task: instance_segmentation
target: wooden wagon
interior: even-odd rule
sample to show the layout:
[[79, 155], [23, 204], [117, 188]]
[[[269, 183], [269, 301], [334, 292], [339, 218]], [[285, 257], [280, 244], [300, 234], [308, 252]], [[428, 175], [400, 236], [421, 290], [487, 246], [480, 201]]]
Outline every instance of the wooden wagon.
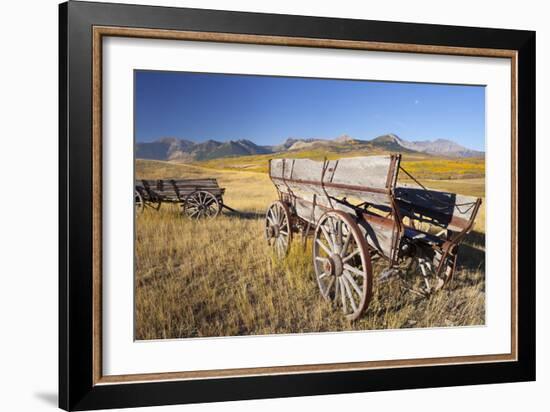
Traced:
[[[366, 310], [372, 295], [374, 267], [378, 272], [380, 282], [396, 276], [407, 289], [425, 295], [440, 289], [449, 282], [455, 270], [459, 244], [472, 228], [482, 199], [425, 188], [400, 166], [401, 154], [382, 156], [360, 157], [320, 162], [307, 159], [271, 159], [269, 166], [269, 175], [278, 192], [279, 199], [271, 204], [266, 213], [265, 230], [266, 238], [278, 256], [282, 257], [288, 252], [293, 235], [301, 232], [304, 240], [312, 233], [313, 264], [318, 285], [322, 296], [341, 308], [348, 319], [355, 320]], [[400, 170], [407, 174], [412, 184], [396, 184]]]
[[183, 213], [189, 217], [195, 219], [208, 218], [213, 218], [217, 216], [223, 208], [234, 210], [223, 204], [223, 195], [226, 189], [220, 187], [216, 179], [212, 178], [204, 179], [179, 179], [137, 180], [135, 184], [135, 205], [138, 210], [142, 211], [146, 208], [151, 208], [158, 211], [163, 203], [176, 203], [181, 205]]

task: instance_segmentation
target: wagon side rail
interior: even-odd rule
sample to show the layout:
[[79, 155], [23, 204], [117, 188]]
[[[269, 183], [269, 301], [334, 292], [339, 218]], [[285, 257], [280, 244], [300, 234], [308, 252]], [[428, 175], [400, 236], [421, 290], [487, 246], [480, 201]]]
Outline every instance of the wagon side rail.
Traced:
[[177, 201], [184, 201], [187, 195], [199, 190], [204, 190], [209, 192], [220, 199], [225, 192], [225, 188], [219, 186], [216, 179], [210, 178], [207, 179], [166, 179], [148, 180], [142, 179], [136, 181], [136, 190], [141, 190], [145, 192], [147, 197], [152, 200]]
[[222, 197], [225, 192], [225, 188], [220, 187], [216, 179], [212, 178], [205, 179], [162, 179], [164, 192], [175, 197], [181, 201], [184, 201], [187, 196], [194, 192], [202, 190], [207, 191], [219, 199]]
[[287, 194], [292, 196], [313, 195], [324, 198], [327, 204], [332, 205], [333, 198], [354, 198], [371, 205], [386, 208], [390, 207], [392, 194], [395, 187], [400, 159], [400, 154], [390, 156], [374, 156], [367, 158], [362, 157], [336, 160], [332, 161], [326, 160], [320, 162], [307, 159], [271, 159], [269, 163], [269, 175], [279, 193]]

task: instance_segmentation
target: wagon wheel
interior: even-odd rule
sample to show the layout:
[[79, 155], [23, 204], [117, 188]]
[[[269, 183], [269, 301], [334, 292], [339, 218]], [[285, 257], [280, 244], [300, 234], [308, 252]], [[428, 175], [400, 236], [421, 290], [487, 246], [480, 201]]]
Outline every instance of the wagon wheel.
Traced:
[[428, 296], [439, 291], [449, 284], [452, 279], [456, 267], [457, 257], [457, 249], [455, 246], [444, 259], [441, 269], [438, 273], [439, 261], [433, 261], [422, 256], [417, 256], [409, 270], [400, 274], [400, 278], [403, 284], [405, 289], [417, 294], [424, 296]]
[[135, 190], [135, 204], [136, 212], [142, 212], [144, 209], [144, 202], [142, 197], [138, 190]]
[[289, 251], [292, 235], [290, 221], [290, 213], [286, 204], [280, 201], [274, 201], [268, 208], [266, 213], [265, 228], [265, 233], [268, 244], [273, 248], [279, 258], [284, 257]]
[[319, 220], [314, 234], [313, 251], [313, 260], [317, 281], [322, 295], [325, 299], [333, 301], [337, 306], [341, 306], [344, 315], [350, 320], [356, 320], [367, 308], [372, 295], [372, 268], [369, 250], [365, 237], [352, 217], [344, 212], [332, 210], [325, 213]]
[[215, 217], [219, 214], [221, 207], [217, 198], [211, 193], [207, 191], [198, 190], [198, 191], [193, 192], [186, 197], [183, 204], [183, 213], [189, 217], [195, 219], [205, 218], [210, 219]]
[[448, 254], [445, 258], [440, 273], [436, 273], [437, 279], [434, 289], [436, 291], [441, 289], [447, 286], [451, 281], [453, 277], [456, 267], [458, 256], [458, 246], [456, 245], [450, 248]]

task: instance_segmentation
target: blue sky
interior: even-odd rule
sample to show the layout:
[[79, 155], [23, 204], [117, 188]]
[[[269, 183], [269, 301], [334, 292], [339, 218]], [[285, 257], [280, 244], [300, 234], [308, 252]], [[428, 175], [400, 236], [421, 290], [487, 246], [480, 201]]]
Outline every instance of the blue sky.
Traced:
[[441, 138], [453, 140], [471, 149], [484, 150], [485, 122], [485, 90], [483, 86], [469, 86], [320, 79], [149, 71], [135, 71], [135, 137], [138, 142], [152, 141], [162, 137], [177, 137], [199, 142], [210, 139], [221, 141], [247, 139], [262, 145], [279, 144], [289, 137], [306, 138], [334, 138], [346, 133], [357, 139], [369, 140], [382, 134], [393, 133], [407, 140], [430, 140]]

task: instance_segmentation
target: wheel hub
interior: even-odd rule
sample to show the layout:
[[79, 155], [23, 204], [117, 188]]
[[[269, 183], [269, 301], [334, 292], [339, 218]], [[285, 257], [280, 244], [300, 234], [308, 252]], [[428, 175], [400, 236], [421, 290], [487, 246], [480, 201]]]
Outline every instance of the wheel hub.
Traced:
[[279, 232], [280, 230], [279, 225], [272, 225], [268, 227], [268, 236], [271, 238], [275, 238], [279, 237]]
[[332, 276], [334, 276], [338, 277], [342, 275], [343, 271], [343, 264], [342, 260], [340, 256], [336, 254], [332, 254], [327, 260], [324, 264], [324, 271], [328, 273]]

